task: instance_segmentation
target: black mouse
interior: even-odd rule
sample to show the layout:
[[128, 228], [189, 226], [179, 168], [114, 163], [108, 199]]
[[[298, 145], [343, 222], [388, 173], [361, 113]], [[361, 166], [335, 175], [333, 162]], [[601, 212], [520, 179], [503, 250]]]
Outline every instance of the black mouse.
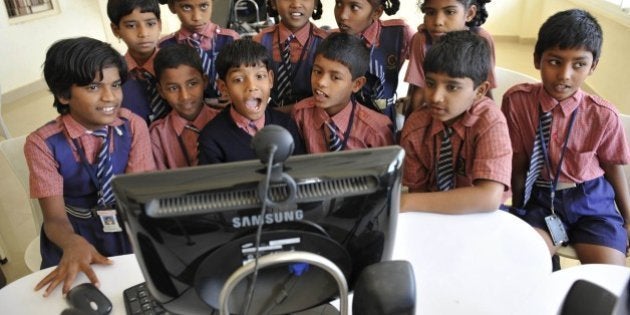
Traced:
[[112, 303], [98, 288], [91, 283], [84, 283], [74, 287], [68, 292], [67, 297], [68, 302], [75, 308], [87, 314], [94, 314], [105, 315], [110, 313], [112, 309]]

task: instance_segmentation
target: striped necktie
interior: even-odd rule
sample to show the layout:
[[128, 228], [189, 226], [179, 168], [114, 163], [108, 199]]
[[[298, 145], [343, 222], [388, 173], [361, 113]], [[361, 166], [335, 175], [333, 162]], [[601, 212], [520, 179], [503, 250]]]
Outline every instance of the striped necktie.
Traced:
[[217, 91], [216, 78], [212, 78], [211, 68], [212, 64], [211, 56], [201, 47], [201, 43], [202, 35], [195, 33], [194, 32], [191, 36], [186, 39], [188, 44], [192, 47], [196, 49], [200, 57], [203, 71], [205, 72], [212, 81], [214, 91]]
[[[373, 92], [372, 99], [380, 99], [384, 98], [383, 91], [384, 93], [385, 77], [385, 73], [383, 65], [376, 55], [375, 57], [371, 52], [371, 59], [369, 67], [369, 72], [377, 78], [373, 85]], [[374, 46], [372, 46], [372, 53], [374, 49]]]
[[92, 135], [101, 138], [102, 142], [101, 148], [98, 154], [97, 173], [97, 178], [100, 188], [98, 201], [98, 205], [102, 207], [113, 205], [115, 201], [114, 195], [111, 186], [111, 182], [113, 175], [113, 169], [109, 152], [108, 129], [110, 128], [106, 127], [105, 128], [92, 131]]
[[452, 144], [450, 138], [454, 130], [450, 127], [445, 127], [443, 134], [438, 161], [437, 168], [437, 188], [441, 191], [446, 191], [452, 189], [454, 184], [453, 179], [453, 155]]
[[526, 177], [522, 206], [524, 207], [530, 198], [533, 187], [541, 172], [544, 164], [543, 143], [541, 136], [541, 128], [544, 139], [544, 143], [548, 145], [550, 137], [552, 118], [552, 114], [550, 110], [549, 112], [542, 112], [540, 116], [537, 132], [534, 142], [529, 168]]
[[282, 51], [281, 52], [281, 62], [278, 69], [277, 89], [278, 95], [278, 100], [286, 99], [292, 92], [291, 71], [292, 73], [290, 42], [295, 38], [295, 34], [291, 34], [284, 42]]
[[149, 117], [150, 123], [165, 116], [168, 112], [169, 108], [165, 102], [159, 94], [157, 90], [157, 83], [154, 76], [149, 72], [145, 70], [139, 70], [141, 76], [140, 78], [144, 80], [147, 94], [151, 110]]
[[329, 132], [328, 141], [328, 148], [330, 152], [332, 152], [341, 151], [343, 146], [342, 142], [338, 134], [339, 130], [339, 129], [336, 125], [331, 119], [329, 122], [325, 122], [326, 127], [327, 127]]

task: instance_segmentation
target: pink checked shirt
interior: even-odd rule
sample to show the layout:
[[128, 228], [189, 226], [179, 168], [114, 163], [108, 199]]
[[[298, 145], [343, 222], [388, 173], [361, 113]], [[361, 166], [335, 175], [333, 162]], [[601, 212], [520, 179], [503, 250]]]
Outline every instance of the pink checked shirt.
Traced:
[[[31, 198], [42, 198], [63, 195], [63, 178], [58, 170], [59, 164], [45, 141], [51, 136], [63, 132], [73, 152], [75, 163], [80, 163], [80, 157], [73, 143], [73, 139], [77, 140], [82, 147], [90, 164], [95, 163], [101, 144], [101, 140], [91, 135], [86, 128], [81, 125], [68, 114], [58, 116], [55, 120], [41, 127], [29, 135], [26, 140], [24, 151], [30, 174], [29, 181]], [[123, 118], [128, 119], [132, 138], [131, 149], [125, 173], [131, 173], [155, 170], [155, 164], [151, 152], [148, 129], [144, 120], [125, 108], [120, 108], [119, 117]], [[119, 126], [125, 123], [118, 117], [111, 126]], [[116, 150], [113, 140], [110, 144], [110, 152]]]
[[[199, 134], [191, 128], [185, 127], [190, 123], [197, 131], [201, 131], [209, 121], [210, 121], [218, 114], [218, 110], [216, 110], [204, 105], [200, 113], [193, 121], [189, 121], [182, 117], [174, 110], [170, 112], [167, 116], [152, 123], [150, 127], [150, 133], [152, 149], [157, 168], [160, 170], [177, 168], [198, 165], [198, 140]], [[186, 150], [185, 154], [183, 150]]]
[[[521, 153], [531, 158], [533, 145], [539, 122], [539, 107], [545, 112], [552, 111], [552, 121], [549, 151], [552, 166], [551, 173], [555, 175], [560, 157], [563, 144], [567, 135], [571, 115], [576, 109], [578, 110], [574, 125], [570, 135], [560, 175], [559, 181], [580, 183], [597, 178], [605, 174], [600, 164], [628, 164], [630, 160], [630, 150], [627, 144], [622, 124], [617, 111], [611, 103], [597, 96], [590, 95], [580, 90], [571, 97], [559, 102], [547, 94], [540, 82], [535, 84], [521, 84], [513, 87], [506, 92], [503, 99], [502, 108], [508, 123], [512, 145], [515, 154]], [[549, 180], [548, 172], [544, 170], [542, 174], [544, 179]]]
[[[307, 152], [312, 153], [317, 153], [328, 152], [328, 143], [325, 123], [331, 118], [340, 130], [340, 137], [343, 142], [343, 136], [346, 132], [352, 110], [352, 105], [351, 101], [342, 111], [331, 117], [325, 111], [314, 104], [312, 96], [297, 103], [293, 109], [292, 116], [296, 122], [301, 134], [304, 139]], [[357, 103], [354, 115], [354, 119], [346, 146], [346, 150], [376, 147], [392, 145], [394, 142], [391, 120], [386, 116], [376, 112], [358, 103]]]
[[[510, 188], [512, 152], [508, 130], [505, 119], [498, 107], [491, 99], [485, 97], [473, 105], [452, 125], [454, 132], [451, 137], [455, 167], [455, 188], [472, 186], [473, 182], [479, 179], [495, 181], [504, 185], [506, 191]], [[436, 166], [444, 128], [444, 123], [432, 117], [430, 108], [424, 107], [415, 111], [405, 123], [402, 132], [400, 144], [406, 151], [403, 182], [413, 192], [423, 192], [436, 191]]]

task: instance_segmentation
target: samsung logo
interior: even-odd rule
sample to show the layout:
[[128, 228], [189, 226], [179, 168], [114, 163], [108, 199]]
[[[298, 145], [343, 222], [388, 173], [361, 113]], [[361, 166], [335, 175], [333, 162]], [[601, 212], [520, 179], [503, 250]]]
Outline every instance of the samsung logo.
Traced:
[[256, 215], [237, 217], [232, 218], [232, 226], [235, 228], [243, 228], [248, 227], [257, 226], [261, 224], [270, 224], [302, 220], [304, 217], [303, 210], [296, 210], [292, 211], [285, 211], [265, 214], [264, 217], [260, 215]]

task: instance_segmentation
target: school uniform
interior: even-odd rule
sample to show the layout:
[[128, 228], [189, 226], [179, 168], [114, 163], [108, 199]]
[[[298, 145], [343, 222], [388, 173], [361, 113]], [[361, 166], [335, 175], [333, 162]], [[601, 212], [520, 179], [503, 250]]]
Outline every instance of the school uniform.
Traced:
[[[100, 219], [91, 211], [97, 207], [98, 190], [93, 176], [96, 172], [97, 156], [103, 140], [94, 136], [68, 114], [59, 117], [36, 130], [27, 137], [24, 150], [30, 173], [30, 198], [43, 198], [57, 196], [63, 196], [70, 222], [75, 231], [93, 245], [102, 255], [111, 256], [132, 253], [125, 232], [105, 233]], [[128, 110], [123, 108], [109, 130], [109, 150], [114, 174], [130, 173], [154, 170], [155, 166], [151, 153], [148, 130], [144, 121]], [[61, 250], [48, 239], [42, 226], [40, 249], [42, 256], [42, 268], [57, 265], [62, 254]], [[75, 216], [78, 212], [82, 217]]]
[[386, 146], [395, 144], [392, 129], [392, 122], [384, 115], [371, 110], [357, 102], [350, 101], [347, 106], [338, 113], [331, 117], [322, 109], [315, 105], [314, 98], [310, 97], [297, 103], [292, 111], [292, 115], [305, 141], [307, 152], [312, 153], [329, 152], [330, 129], [325, 125], [331, 121], [339, 128], [337, 134], [344, 145], [341, 150], [348, 150]]
[[274, 85], [271, 92], [271, 107], [279, 107], [287, 105], [292, 105], [305, 98], [312, 96], [311, 77], [311, 73], [317, 47], [327, 37], [328, 33], [311, 23], [305, 25], [293, 34], [296, 38], [290, 42], [290, 50], [291, 72], [289, 76], [291, 84], [291, 93], [287, 93], [280, 95], [278, 88], [279, 87], [278, 80], [280, 78], [279, 67], [282, 62], [281, 51], [285, 41], [293, 33], [281, 23], [261, 30], [260, 33], [253, 37], [253, 40], [265, 46], [271, 57], [269, 68], [274, 71]]
[[[433, 44], [430, 36], [424, 26], [420, 25], [416, 34], [412, 37], [411, 44], [411, 49], [409, 57], [409, 63], [406, 75], [404, 81], [421, 88], [425, 87], [425, 76], [423, 68], [423, 64], [427, 51]], [[493, 39], [489, 32], [480, 27], [477, 27], [470, 30], [485, 39], [488, 43], [491, 54], [491, 69], [488, 74], [488, 81], [492, 89], [497, 87], [495, 71], [496, 58]]]
[[295, 123], [289, 115], [275, 110], [268, 107], [266, 108], [264, 117], [255, 122], [255, 127], [250, 126], [246, 118], [239, 114], [230, 106], [221, 111], [217, 116], [204, 127], [199, 136], [199, 165], [259, 159], [251, 146], [251, 142], [255, 132], [267, 125], [278, 125], [287, 129], [293, 137], [294, 143], [294, 149], [293, 154], [301, 154], [305, 153], [303, 140], [300, 136]]
[[[366, 45], [370, 50], [370, 66], [371, 70], [366, 74], [367, 81], [358, 95], [358, 101], [386, 115], [395, 123], [396, 121], [396, 113], [394, 105], [397, 97], [396, 92], [400, 70], [405, 60], [409, 58], [410, 43], [412, 37], [415, 32], [403, 19], [391, 19], [386, 21], [377, 20], [373, 23], [360, 34]], [[381, 73], [381, 68], [383, 75], [381, 83], [381, 78], [374, 73]]]
[[171, 108], [163, 99], [165, 111], [161, 117], [154, 116], [151, 106], [151, 100], [154, 96], [151, 92], [155, 88], [157, 83], [155, 79], [149, 80], [142, 75], [143, 70], [147, 72], [155, 78], [154, 61], [156, 55], [159, 49], [155, 49], [154, 53], [151, 56], [143, 65], [139, 65], [131, 56], [128, 51], [124, 57], [128, 67], [128, 74], [127, 79], [122, 86], [123, 94], [122, 107], [128, 109], [145, 120], [147, 127], [153, 121], [163, 117], [170, 112]]
[[199, 114], [192, 122], [182, 117], [174, 110], [164, 118], [154, 122], [150, 127], [150, 133], [153, 155], [158, 170], [173, 169], [198, 165], [198, 139], [200, 131], [220, 112], [204, 104]]
[[[627, 234], [623, 226], [624, 220], [616, 209], [613, 188], [604, 177], [605, 173], [602, 164], [621, 165], [630, 163], [630, 153], [618, 112], [611, 103], [597, 96], [591, 95], [579, 90], [569, 98], [559, 102], [547, 93], [541, 83], [535, 84], [519, 84], [508, 90], [504, 95], [502, 109], [507, 119], [514, 153], [531, 157], [541, 114], [551, 112], [552, 121], [549, 142], [547, 146], [551, 169], [543, 168], [534, 187], [528, 202], [524, 206], [525, 212], [522, 216], [524, 220], [536, 227], [546, 229], [544, 217], [550, 214], [551, 179], [558, 175], [558, 184], [554, 203], [557, 214], [564, 224], [571, 242], [595, 244], [614, 248], [624, 253], [626, 252]], [[566, 153], [558, 173], [558, 169], [563, 149]]]
[[215, 105], [220, 94], [216, 85], [217, 73], [215, 63], [218, 54], [222, 47], [240, 38], [239, 34], [235, 31], [231, 29], [221, 27], [216, 24], [209, 22], [203, 30], [198, 33], [194, 33], [185, 28], [181, 28], [173, 34], [163, 37], [158, 46], [162, 48], [172, 45], [179, 44], [185, 44], [194, 47], [198, 43], [200, 48], [208, 58], [207, 63], [202, 59], [206, 73], [210, 81], [204, 92], [204, 96], [211, 105]]
[[[474, 181], [479, 179], [495, 181], [504, 185], [507, 192], [511, 182], [512, 149], [511, 151], [510, 140], [505, 118], [494, 101], [484, 96], [480, 101], [475, 103], [458, 119], [451, 126], [453, 130], [451, 138], [453, 156], [454, 184], [455, 188], [472, 186]], [[430, 107], [423, 107], [411, 114], [403, 127], [400, 144], [405, 150], [405, 164], [403, 176], [403, 184], [413, 192], [427, 192], [438, 191], [437, 184], [437, 164], [445, 126], [443, 122], [432, 117]]]

